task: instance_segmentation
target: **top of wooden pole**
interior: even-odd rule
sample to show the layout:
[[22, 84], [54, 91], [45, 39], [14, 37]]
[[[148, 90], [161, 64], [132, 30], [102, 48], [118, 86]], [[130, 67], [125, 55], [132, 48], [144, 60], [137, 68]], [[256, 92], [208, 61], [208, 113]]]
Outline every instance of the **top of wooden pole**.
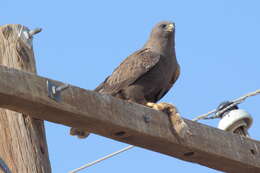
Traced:
[[[10, 169], [12, 173], [50, 173], [51, 169], [49, 160], [43, 121], [34, 119], [27, 115], [5, 109], [0, 109], [0, 157], [7, 165]], [[26, 27], [21, 25], [12, 24], [8, 25], [0, 26], [0, 64], [17, 69], [32, 73], [36, 73], [35, 61], [34, 56], [32, 42], [32, 36], [30, 36], [30, 30]], [[18, 87], [19, 83], [16, 83], [14, 87]], [[8, 83], [11, 79], [7, 79]], [[6, 98], [7, 101], [10, 98]]]

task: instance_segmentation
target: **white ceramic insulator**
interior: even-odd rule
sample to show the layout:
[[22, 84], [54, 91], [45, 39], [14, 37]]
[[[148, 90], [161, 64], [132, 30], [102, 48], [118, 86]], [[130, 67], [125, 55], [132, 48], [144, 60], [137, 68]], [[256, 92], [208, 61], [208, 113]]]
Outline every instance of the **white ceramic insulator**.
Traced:
[[244, 110], [240, 109], [235, 109], [237, 110], [233, 110], [226, 114], [220, 121], [218, 125], [218, 128], [226, 131], [230, 131], [233, 132], [238, 128], [243, 126], [246, 129], [250, 128], [253, 122], [253, 118], [252, 117], [249, 113]]

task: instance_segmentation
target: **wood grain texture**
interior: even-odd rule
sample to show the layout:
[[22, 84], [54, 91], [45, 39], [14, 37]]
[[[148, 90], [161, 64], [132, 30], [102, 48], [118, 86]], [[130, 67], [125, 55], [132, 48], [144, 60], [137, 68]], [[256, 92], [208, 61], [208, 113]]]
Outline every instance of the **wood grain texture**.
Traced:
[[[3, 159], [10, 169], [12, 173], [50, 173], [51, 169], [49, 160], [43, 121], [27, 116], [31, 114], [24, 114], [5, 109], [0, 109], [0, 157]], [[26, 27], [19, 25], [5, 25], [0, 27], [0, 64], [17, 69], [32, 73], [36, 73], [35, 61], [32, 46], [32, 40], [26, 38], [26, 32], [30, 31]], [[15, 88], [20, 86], [12, 79], [7, 79], [6, 83], [13, 83]], [[4, 102], [12, 99], [6, 98], [0, 102]], [[7, 85], [6, 90], [10, 89]], [[15, 103], [14, 99], [12, 103]]]
[[[186, 135], [180, 140], [173, 134], [170, 125], [169, 119], [165, 114], [134, 103], [130, 103], [107, 95], [102, 95], [98, 93], [71, 86], [61, 93], [61, 102], [57, 102], [49, 98], [46, 83], [47, 79], [32, 74], [5, 67], [0, 67], [0, 106], [27, 114], [39, 119], [47, 120], [53, 122], [84, 129], [90, 132], [120, 141], [138, 146], [175, 157], [184, 160], [200, 164], [215, 169], [227, 172], [238, 173], [246, 173], [244, 172], [256, 173], [260, 173], [260, 142], [214, 128], [188, 120], [184, 119], [192, 135]], [[59, 86], [63, 84], [61, 82], [49, 80]]]

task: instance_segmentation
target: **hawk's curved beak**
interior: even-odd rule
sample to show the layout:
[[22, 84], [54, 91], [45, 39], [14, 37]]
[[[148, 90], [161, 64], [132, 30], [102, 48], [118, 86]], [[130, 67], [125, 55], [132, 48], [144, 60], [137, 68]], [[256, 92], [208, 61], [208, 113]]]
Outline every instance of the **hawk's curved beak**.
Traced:
[[169, 24], [168, 23], [166, 30], [166, 31], [171, 32], [173, 31], [175, 26], [174, 25], [173, 23]]

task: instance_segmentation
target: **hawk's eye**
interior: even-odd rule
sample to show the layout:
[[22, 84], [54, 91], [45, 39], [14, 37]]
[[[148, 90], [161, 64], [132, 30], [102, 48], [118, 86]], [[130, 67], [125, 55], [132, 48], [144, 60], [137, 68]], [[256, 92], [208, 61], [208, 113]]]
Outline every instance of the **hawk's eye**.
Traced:
[[161, 26], [162, 28], [166, 28], [167, 25], [166, 24], [162, 24]]

